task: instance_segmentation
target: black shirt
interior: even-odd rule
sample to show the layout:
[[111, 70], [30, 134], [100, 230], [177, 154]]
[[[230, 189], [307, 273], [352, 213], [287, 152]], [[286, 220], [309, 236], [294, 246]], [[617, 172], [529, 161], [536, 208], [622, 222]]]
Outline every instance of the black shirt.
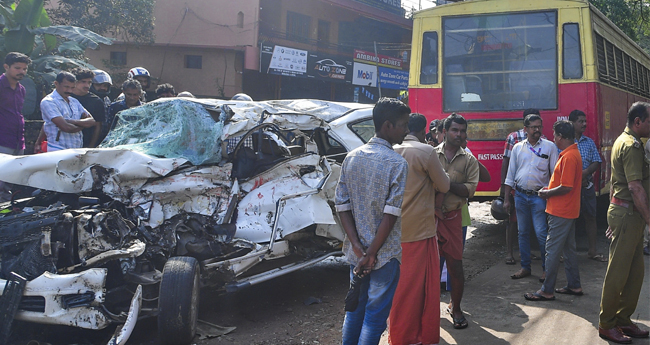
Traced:
[[[84, 96], [79, 96], [72, 94], [71, 96], [77, 99], [86, 110], [92, 115], [96, 122], [104, 124], [105, 120], [105, 111], [104, 102], [97, 96], [91, 93], [89, 93]], [[94, 133], [96, 127], [91, 127], [83, 129], [83, 147], [88, 147]], [[103, 139], [100, 132], [100, 136], [95, 146], [100, 143]]]

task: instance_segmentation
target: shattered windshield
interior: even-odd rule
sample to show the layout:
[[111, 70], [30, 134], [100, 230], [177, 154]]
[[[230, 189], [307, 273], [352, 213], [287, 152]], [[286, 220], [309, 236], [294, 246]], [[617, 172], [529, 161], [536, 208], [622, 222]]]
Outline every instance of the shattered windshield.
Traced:
[[117, 124], [99, 147], [106, 148], [124, 148], [159, 157], [172, 158], [185, 158], [194, 165], [212, 164], [220, 162], [221, 156], [221, 138], [223, 131], [223, 121], [215, 121], [205, 107], [197, 103], [180, 99], [174, 99], [150, 103], [120, 112]]

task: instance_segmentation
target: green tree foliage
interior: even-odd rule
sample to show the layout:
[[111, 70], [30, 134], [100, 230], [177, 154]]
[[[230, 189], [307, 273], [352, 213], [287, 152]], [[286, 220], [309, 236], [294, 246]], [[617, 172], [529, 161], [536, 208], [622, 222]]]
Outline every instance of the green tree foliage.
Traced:
[[120, 40], [133, 42], [141, 44], [154, 43], [153, 29], [154, 25], [153, 11], [154, 7], [154, 0], [58, 0], [58, 7], [50, 11], [53, 22], [60, 24], [79, 26], [93, 31], [99, 34], [113, 37]]
[[591, 3], [597, 8], [633, 40], [637, 41], [638, 28], [642, 17], [640, 12], [634, 11], [635, 3], [638, 2], [642, 2], [642, 0], [590, 0]]
[[0, 1], [0, 62], [10, 52], [19, 52], [30, 56], [32, 60], [27, 77], [20, 81], [27, 91], [23, 110], [23, 114], [28, 118], [38, 113], [38, 102], [43, 93], [48, 91], [58, 72], [81, 66], [94, 69], [94, 67], [86, 63], [83, 54], [86, 48], [96, 49], [100, 43], [112, 45], [112, 40], [86, 29], [72, 26], [58, 25], [52, 26], [48, 14], [44, 8], [44, 0], [20, 0], [17, 4], [10, 0]]

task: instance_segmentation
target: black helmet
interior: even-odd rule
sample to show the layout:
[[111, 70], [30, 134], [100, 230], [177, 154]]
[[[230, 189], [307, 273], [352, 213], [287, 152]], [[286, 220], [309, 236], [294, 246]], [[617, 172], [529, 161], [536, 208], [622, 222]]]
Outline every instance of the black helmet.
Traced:
[[508, 214], [505, 209], [503, 204], [504, 200], [503, 197], [499, 197], [495, 199], [494, 199], [491, 204], [491, 214], [495, 219], [500, 220], [504, 220], [508, 219]]

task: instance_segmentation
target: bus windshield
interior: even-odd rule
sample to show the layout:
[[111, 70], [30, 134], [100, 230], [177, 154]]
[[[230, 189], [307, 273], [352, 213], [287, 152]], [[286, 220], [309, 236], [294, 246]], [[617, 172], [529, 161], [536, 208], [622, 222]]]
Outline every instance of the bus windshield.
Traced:
[[445, 112], [460, 111], [503, 111], [520, 110], [528, 108], [549, 109], [557, 109], [557, 70], [556, 11], [498, 14], [443, 18], [443, 103]]

